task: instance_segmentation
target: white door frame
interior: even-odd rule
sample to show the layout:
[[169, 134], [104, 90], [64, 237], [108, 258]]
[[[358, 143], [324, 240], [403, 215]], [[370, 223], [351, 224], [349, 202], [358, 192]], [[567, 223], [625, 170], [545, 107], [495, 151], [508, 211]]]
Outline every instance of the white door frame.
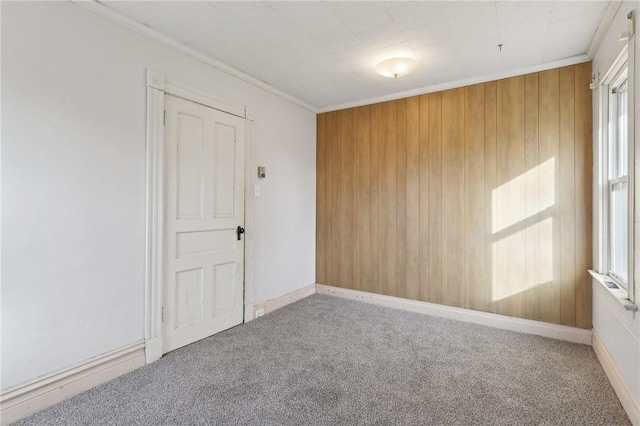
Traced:
[[163, 299], [162, 290], [164, 259], [164, 158], [164, 98], [166, 94], [175, 96], [240, 117], [245, 119], [245, 220], [244, 289], [243, 293], [244, 317], [245, 322], [253, 318], [252, 313], [253, 290], [252, 285], [252, 220], [251, 197], [248, 188], [252, 188], [256, 177], [250, 171], [255, 169], [253, 156], [252, 129], [253, 114], [244, 106], [235, 105], [173, 80], [166, 78], [162, 74], [147, 70], [147, 187], [146, 222], [145, 318], [146, 364], [162, 358], [162, 309]]

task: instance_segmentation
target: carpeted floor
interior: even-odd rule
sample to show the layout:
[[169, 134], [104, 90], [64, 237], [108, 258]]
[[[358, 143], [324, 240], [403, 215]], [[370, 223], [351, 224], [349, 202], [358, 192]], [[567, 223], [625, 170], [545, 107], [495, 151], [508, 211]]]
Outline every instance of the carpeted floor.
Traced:
[[314, 295], [259, 319], [167, 354], [159, 361], [102, 385], [20, 421], [18, 425], [158, 425], [191, 424], [377, 425], [508, 424], [619, 425], [629, 422], [591, 347], [394, 310], [326, 296]]

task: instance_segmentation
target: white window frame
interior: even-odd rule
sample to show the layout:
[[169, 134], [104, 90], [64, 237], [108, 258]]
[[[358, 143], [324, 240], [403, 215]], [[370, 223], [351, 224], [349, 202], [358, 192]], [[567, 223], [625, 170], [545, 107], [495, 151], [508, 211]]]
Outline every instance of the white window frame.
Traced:
[[[603, 151], [605, 158], [603, 158], [604, 184], [606, 195], [604, 199], [607, 204], [606, 212], [607, 216], [607, 226], [605, 232], [606, 271], [608, 276], [617, 284], [628, 292], [631, 280], [630, 267], [625, 271], [627, 275], [626, 279], [612, 270], [613, 254], [614, 250], [611, 230], [613, 219], [612, 215], [614, 186], [623, 183], [627, 183], [627, 205], [633, 202], [629, 188], [629, 171], [631, 164], [631, 158], [627, 158], [627, 174], [621, 175], [615, 170], [616, 177], [611, 176], [612, 172], [611, 167], [613, 161], [611, 157], [613, 143], [617, 143], [619, 128], [617, 121], [618, 117], [619, 105], [617, 94], [622, 86], [627, 92], [627, 101], [629, 96], [628, 91], [628, 56], [624, 50], [624, 54], [614, 65], [607, 79], [602, 86], [605, 93], [603, 100], [607, 106], [605, 111], [607, 118], [604, 122], [606, 126], [604, 136], [606, 147]], [[627, 255], [633, 247], [633, 239], [631, 234], [633, 218], [629, 215], [627, 222], [628, 235], [627, 240]], [[627, 261], [627, 266], [633, 258], [628, 256]], [[629, 115], [628, 104], [627, 106], [627, 121]], [[627, 139], [628, 147], [631, 141]], [[612, 155], [620, 156], [617, 152]], [[628, 152], [626, 156], [630, 157]]]
[[[635, 175], [635, 158], [634, 113], [635, 109], [634, 90], [635, 85], [634, 54], [634, 43], [632, 35], [628, 41], [607, 70], [599, 80], [599, 145], [596, 151], [599, 172], [598, 177], [598, 192], [600, 224], [599, 226], [598, 247], [599, 260], [598, 271], [616, 283], [621, 288], [627, 299], [634, 303], [636, 302], [634, 266], [634, 207], [636, 198], [634, 189]], [[621, 73], [626, 67], [627, 95], [628, 173], [624, 178], [611, 180], [609, 172], [609, 143], [610, 136], [609, 129], [610, 107], [609, 102], [612, 90], [620, 80]], [[618, 276], [610, 271], [611, 242], [609, 233], [611, 216], [610, 212], [612, 185], [620, 181], [627, 181], [628, 195], [627, 227], [628, 231], [627, 250], [627, 281], [625, 282]]]

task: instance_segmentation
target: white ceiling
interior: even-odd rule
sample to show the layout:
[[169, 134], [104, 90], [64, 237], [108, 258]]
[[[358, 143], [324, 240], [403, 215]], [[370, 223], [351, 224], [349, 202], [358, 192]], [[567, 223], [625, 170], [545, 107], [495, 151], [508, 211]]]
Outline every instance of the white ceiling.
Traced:
[[[232, 66], [319, 109], [412, 90], [537, 66], [586, 53], [608, 5], [606, 1], [555, 1], [431, 1], [399, 2], [269, 1], [261, 2], [231, 1], [197, 2], [101, 1], [105, 6]], [[395, 80], [379, 76], [373, 70], [378, 62], [393, 56], [408, 56], [417, 59], [420, 65], [415, 73]], [[501, 52], [497, 44], [504, 44]]]

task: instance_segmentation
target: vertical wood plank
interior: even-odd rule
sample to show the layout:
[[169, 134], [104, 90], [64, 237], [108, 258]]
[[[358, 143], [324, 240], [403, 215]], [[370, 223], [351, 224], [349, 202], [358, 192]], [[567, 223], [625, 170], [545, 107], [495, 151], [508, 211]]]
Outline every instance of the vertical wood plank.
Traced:
[[485, 113], [484, 85], [480, 84], [465, 88], [465, 115], [466, 119], [465, 134], [465, 225], [466, 249], [465, 276], [466, 290], [464, 307], [479, 310], [485, 310], [484, 277], [484, 254], [484, 227], [485, 223], [484, 212], [484, 135], [485, 129], [484, 125]]
[[496, 254], [496, 238], [494, 230], [497, 214], [494, 194], [497, 184], [497, 83], [493, 81], [484, 84], [485, 92], [485, 112], [484, 116], [485, 124], [484, 155], [485, 172], [484, 185], [485, 227], [484, 225], [485, 245], [485, 307], [490, 312], [497, 312], [497, 303], [494, 299], [494, 289], [496, 282], [497, 259]]
[[406, 98], [393, 102], [397, 103], [396, 140], [397, 157], [396, 202], [397, 209], [396, 220], [396, 255], [395, 268], [396, 278], [394, 292], [392, 295], [399, 297], [406, 297], [406, 210], [407, 206], [406, 195], [406, 136], [405, 132], [406, 120]]
[[319, 114], [317, 117], [317, 141], [316, 150], [317, 152], [316, 181], [316, 277], [315, 281], [318, 283], [326, 283], [326, 248], [327, 248], [325, 231], [327, 227], [326, 218], [327, 218], [326, 209], [325, 191], [327, 170], [327, 145], [325, 130], [325, 122], [326, 114]]
[[442, 95], [442, 180], [443, 184], [442, 197], [442, 252], [443, 260], [442, 279], [443, 283], [442, 304], [462, 307], [464, 291], [464, 159], [464, 88], [444, 91]]
[[425, 301], [429, 301], [429, 265], [430, 261], [429, 254], [429, 177], [429, 98], [426, 94], [419, 97], [419, 155], [420, 159], [419, 168], [419, 176], [420, 180], [419, 185], [419, 262], [419, 300]]
[[419, 300], [420, 296], [420, 182], [420, 97], [411, 97], [406, 100], [406, 216], [406, 288], [405, 297], [414, 300]]
[[328, 145], [327, 154], [329, 157], [329, 162], [327, 168], [327, 191], [326, 195], [327, 207], [326, 211], [328, 212], [326, 237], [328, 246], [327, 251], [327, 280], [329, 285], [337, 286], [339, 282], [339, 258], [340, 252], [339, 225], [338, 220], [340, 213], [340, 187], [339, 183], [340, 177], [340, 160], [339, 127], [340, 123], [336, 112], [329, 112], [325, 118], [326, 134]]
[[352, 289], [355, 281], [355, 220], [356, 216], [355, 207], [355, 186], [356, 182], [355, 153], [355, 109], [347, 109], [339, 112], [341, 120], [340, 146], [341, 150], [340, 195], [340, 259], [341, 263], [340, 274], [340, 284]]
[[539, 260], [539, 222], [544, 219], [544, 214], [540, 212], [538, 201], [539, 164], [538, 153], [538, 73], [526, 75], [525, 77], [525, 183], [525, 268], [526, 285], [527, 289], [525, 309], [525, 318], [536, 320], [540, 319], [539, 288], [540, 281]]
[[575, 218], [576, 232], [575, 244], [576, 248], [576, 326], [581, 328], [592, 329], [591, 308], [592, 303], [591, 280], [586, 270], [592, 267], [592, 191], [591, 187], [592, 177], [592, 125], [591, 110], [592, 102], [591, 90], [588, 88], [591, 81], [591, 62], [575, 65], [575, 200], [576, 214]]
[[397, 149], [396, 145], [397, 129], [397, 114], [398, 104], [394, 102], [387, 102], [380, 105], [380, 128], [380, 170], [379, 177], [380, 181], [379, 218], [379, 254], [380, 276], [383, 294], [390, 295], [396, 295], [395, 285], [396, 281], [396, 260], [397, 204]]
[[541, 275], [540, 296], [540, 320], [559, 324], [560, 318], [559, 259], [560, 242], [559, 235], [559, 208], [558, 204], [559, 188], [559, 133], [560, 129], [559, 96], [559, 69], [554, 69], [539, 73], [539, 160], [540, 164], [538, 194], [540, 208], [547, 209], [548, 217], [539, 223], [539, 270]]
[[442, 303], [442, 177], [442, 130], [441, 126], [442, 118], [442, 92], [428, 95], [429, 103], [429, 122], [428, 126], [429, 154], [429, 223], [428, 227], [429, 241], [429, 302], [436, 303]]
[[494, 297], [499, 300], [498, 312], [506, 315], [522, 317], [524, 313], [525, 287], [525, 241], [524, 232], [525, 206], [525, 178], [524, 101], [524, 77], [515, 77], [507, 79], [499, 80], [497, 84], [497, 149], [499, 154], [497, 158], [497, 178], [498, 186], [495, 191], [497, 215], [497, 221], [495, 229], [498, 264]]
[[371, 246], [372, 269], [370, 291], [380, 294], [384, 293], [381, 285], [380, 272], [379, 241], [379, 213], [380, 209], [379, 196], [380, 155], [380, 139], [379, 135], [380, 125], [380, 104], [371, 105], [370, 135], [371, 133], [371, 203], [370, 207], [371, 235], [372, 248]]
[[326, 147], [325, 150], [325, 175], [323, 191], [325, 220], [324, 221], [324, 228], [317, 231], [324, 233], [325, 243], [324, 280], [323, 284], [331, 285], [332, 281], [331, 271], [332, 267], [332, 261], [331, 252], [333, 248], [333, 242], [331, 236], [331, 229], [333, 225], [333, 130], [334, 126], [332, 113], [328, 112], [324, 114], [324, 138]]
[[574, 103], [575, 91], [574, 83], [575, 75], [575, 66], [568, 66], [560, 69], [560, 191], [559, 195], [560, 209], [560, 298], [561, 314], [560, 323], [569, 326], [575, 326], [575, 300], [576, 296], [575, 285], [576, 259], [575, 236], [575, 200], [574, 196], [575, 188], [575, 143], [574, 139], [575, 129], [575, 107]]
[[370, 211], [371, 197], [371, 137], [370, 106], [356, 108], [356, 155], [355, 162], [357, 175], [356, 202], [356, 235], [357, 243], [356, 252], [357, 256], [354, 289], [362, 291], [369, 291], [371, 280], [372, 259], [371, 254], [371, 215]]

